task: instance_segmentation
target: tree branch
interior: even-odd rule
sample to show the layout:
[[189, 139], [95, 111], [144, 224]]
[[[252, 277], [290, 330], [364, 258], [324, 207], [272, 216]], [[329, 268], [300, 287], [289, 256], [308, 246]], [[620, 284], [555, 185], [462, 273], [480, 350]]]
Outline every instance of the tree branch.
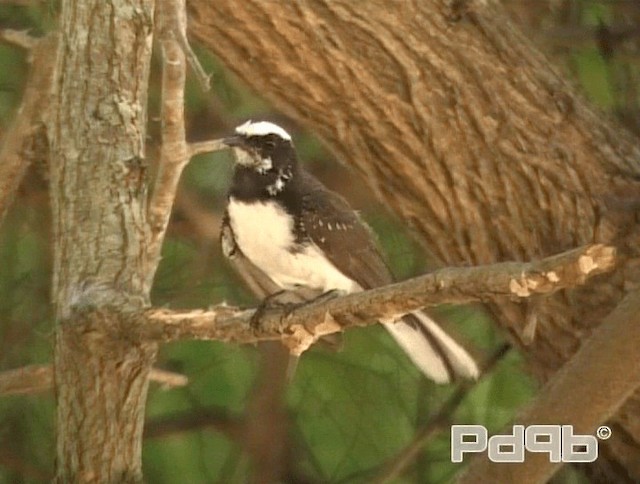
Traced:
[[24, 367], [5, 371], [0, 374], [0, 395], [13, 395], [42, 393], [53, 388], [53, 370], [51, 365], [31, 365]]
[[[9, 395], [21, 395], [42, 393], [53, 389], [53, 369], [51, 365], [30, 365], [21, 368], [0, 372], [0, 396]], [[154, 368], [150, 374], [150, 380], [160, 384], [163, 389], [186, 386], [188, 383], [188, 378], [184, 375], [162, 369]]]
[[169, 221], [181, 174], [190, 158], [185, 136], [184, 113], [184, 93], [186, 78], [186, 63], [184, 51], [178, 39], [186, 36], [186, 16], [184, 0], [178, 1], [162, 0], [157, 3], [156, 14], [159, 36], [162, 53], [162, 104], [161, 113], [162, 125], [161, 130], [162, 136], [159, 169], [148, 211], [148, 221], [150, 232], [150, 241], [147, 255], [148, 269], [146, 275], [148, 288], [150, 287], [159, 263], [162, 245]]
[[19, 47], [26, 50], [30, 50], [34, 48], [38, 43], [38, 39], [30, 35], [27, 30], [2, 29], [0, 32], [0, 39], [8, 43]]
[[244, 310], [225, 305], [218, 306], [206, 311], [175, 311], [164, 309], [152, 309], [147, 311], [139, 324], [134, 327], [142, 341], [171, 341], [183, 339], [203, 339], [220, 340], [238, 343], [253, 343], [265, 340], [281, 340], [290, 347], [307, 347], [321, 337], [354, 326], [364, 326], [377, 321], [422, 308], [444, 304], [461, 304], [504, 297], [513, 299], [552, 293], [561, 289], [585, 283], [589, 277], [612, 270], [615, 264], [615, 249], [601, 245], [591, 245], [534, 262], [524, 263], [512, 262], [466, 268], [447, 268], [402, 282], [329, 300], [315, 301], [296, 307], [292, 310], [273, 309], [265, 310], [258, 329], [253, 329], [250, 323], [255, 310]]
[[[454, 392], [440, 408], [416, 434], [410, 443], [385, 465], [379, 475], [373, 480], [371, 484], [383, 484], [399, 477], [404, 471], [417, 457], [428, 441], [437, 433], [450, 425], [451, 416], [471, 389], [475, 387], [475, 382], [464, 381], [460, 383]], [[507, 344], [503, 344], [482, 364], [480, 378], [486, 376], [506, 354], [511, 346]]]
[[191, 143], [189, 146], [189, 155], [192, 157], [201, 154], [210, 153], [222, 150], [228, 148], [223, 143], [221, 139], [217, 139], [215, 140], [211, 140]]
[[2, 222], [24, 175], [29, 165], [34, 158], [42, 155], [39, 151], [34, 141], [39, 133], [43, 133], [43, 121], [47, 111], [46, 107], [49, 97], [58, 41], [56, 35], [51, 34], [35, 42], [30, 50], [31, 56], [31, 68], [20, 109], [9, 130], [5, 133], [0, 150], [0, 223]]
[[[206, 72], [199, 61], [199, 60], [188, 41], [186, 34], [186, 28], [175, 31], [177, 39], [185, 55], [187, 61], [200, 85], [201, 89], [205, 92], [209, 91], [211, 87], [210, 84], [210, 76]], [[185, 7], [184, 2], [182, 6], [183, 12]]]

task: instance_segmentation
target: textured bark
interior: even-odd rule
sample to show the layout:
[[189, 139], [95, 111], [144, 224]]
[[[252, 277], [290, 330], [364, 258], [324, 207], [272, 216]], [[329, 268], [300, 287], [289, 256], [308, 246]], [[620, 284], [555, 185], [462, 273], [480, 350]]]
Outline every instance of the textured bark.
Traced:
[[[190, 32], [251, 86], [286, 113], [314, 129], [344, 161], [365, 177], [377, 194], [409, 224], [430, 251], [445, 264], [479, 264], [513, 259], [530, 260], [592, 242], [616, 244], [625, 260], [618, 271], [592, 285], [527, 304], [490, 304], [496, 319], [528, 357], [533, 372], [545, 381], [566, 361], [638, 280], [638, 232], [636, 220], [640, 150], [636, 139], [591, 110], [517, 30], [493, 1], [387, 1], [314, 0], [306, 2], [216, 1], [191, 0]], [[602, 448], [602, 457], [587, 469], [593, 477], [614, 482], [640, 480], [640, 396], [635, 395], [612, 420], [613, 436]], [[533, 315], [538, 320], [536, 339], [526, 346], [525, 321]]]
[[61, 482], [141, 482], [141, 436], [149, 372], [155, 353], [155, 345], [108, 337], [101, 329], [113, 325], [125, 328], [133, 323], [127, 312], [144, 308], [149, 301], [145, 288], [146, 212], [146, 186], [144, 156], [147, 88], [152, 36], [153, 0], [98, 1], [69, 1], [62, 2], [60, 48], [58, 52], [54, 90], [55, 110], [49, 124], [54, 240], [54, 273], [53, 294], [57, 318], [55, 356], [55, 377], [57, 412], [57, 442], [56, 481]]

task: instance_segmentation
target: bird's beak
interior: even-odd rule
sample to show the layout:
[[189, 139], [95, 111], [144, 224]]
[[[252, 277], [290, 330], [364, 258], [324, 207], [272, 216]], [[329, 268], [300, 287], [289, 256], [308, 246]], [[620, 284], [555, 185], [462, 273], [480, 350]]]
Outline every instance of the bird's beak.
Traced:
[[223, 144], [224, 144], [230, 147], [240, 147], [244, 146], [244, 141], [242, 137], [237, 135], [233, 135], [233, 136], [223, 138], [222, 140]]

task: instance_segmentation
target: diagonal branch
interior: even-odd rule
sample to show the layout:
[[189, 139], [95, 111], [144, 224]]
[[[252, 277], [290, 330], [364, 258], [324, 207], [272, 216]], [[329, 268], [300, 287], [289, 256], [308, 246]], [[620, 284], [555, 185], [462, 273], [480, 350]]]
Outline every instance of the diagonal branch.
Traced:
[[264, 340], [282, 340], [286, 344], [298, 348], [308, 346], [324, 335], [341, 331], [352, 326], [365, 326], [377, 321], [422, 308], [444, 304], [462, 304], [504, 297], [515, 299], [544, 294], [550, 294], [561, 289], [585, 283], [588, 278], [612, 270], [615, 264], [615, 249], [601, 245], [591, 245], [534, 262], [524, 263], [513, 262], [473, 267], [448, 268], [395, 284], [328, 300], [324, 298], [296, 307], [292, 310], [272, 309], [264, 311], [259, 328], [253, 329], [250, 323], [255, 310], [244, 310], [223, 304], [208, 310], [178, 311], [163, 309], [149, 309], [134, 328], [139, 339], [146, 341], [171, 341], [183, 339], [203, 339], [220, 340], [238, 343], [253, 343]]
[[[522, 425], [542, 424], [573, 425], [573, 434], [594, 434], [596, 427], [610, 419], [640, 385], [640, 359], [637, 354], [640, 343], [640, 290], [628, 294], [623, 300], [606, 318], [580, 350], [560, 369], [540, 392], [537, 398], [515, 422]], [[527, 453], [523, 463], [516, 465], [506, 465], [502, 463], [494, 463], [485, 458], [474, 458], [458, 480], [458, 484], [484, 482], [544, 483], [549, 480], [562, 464], [551, 462], [547, 453]], [[621, 427], [614, 427], [611, 437], [613, 444], [629, 437]]]
[[221, 139], [217, 139], [215, 140], [211, 140], [191, 143], [189, 147], [189, 152], [190, 156], [195, 156], [201, 154], [210, 153], [222, 150], [228, 148], [223, 143]]
[[[417, 457], [428, 441], [449, 425], [452, 415], [469, 392], [471, 388], [475, 388], [475, 382], [466, 381], [459, 384], [455, 391], [440, 408], [416, 434], [410, 443], [398, 453], [395, 457], [385, 464], [379, 475], [373, 480], [371, 484], [384, 484], [398, 478]], [[482, 364], [481, 378], [491, 372], [496, 365], [507, 353], [510, 348], [509, 344], [503, 344]]]

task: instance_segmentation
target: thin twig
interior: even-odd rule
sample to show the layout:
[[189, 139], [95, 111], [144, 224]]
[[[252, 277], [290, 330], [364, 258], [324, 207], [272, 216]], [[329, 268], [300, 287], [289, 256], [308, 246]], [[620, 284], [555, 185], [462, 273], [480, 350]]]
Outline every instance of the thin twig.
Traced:
[[201, 154], [209, 153], [223, 150], [229, 148], [224, 144], [222, 139], [213, 140], [191, 143], [189, 146], [189, 155], [192, 157]]
[[186, 36], [186, 32], [182, 30], [176, 31], [176, 37], [185, 54], [187, 61], [200, 85], [202, 90], [207, 93], [210, 89], [210, 75], [208, 75], [200, 63], [198, 58], [192, 49]]
[[29, 35], [28, 30], [1, 29], [0, 32], [0, 39], [6, 42], [19, 47], [26, 50], [31, 50], [38, 42], [38, 38]]
[[[478, 382], [461, 382], [448, 399], [420, 430], [414, 437], [410, 443], [385, 465], [379, 475], [373, 479], [372, 484], [382, 484], [393, 480], [401, 475], [405, 470], [417, 457], [428, 441], [449, 425], [452, 415], [469, 392]], [[491, 372], [496, 365], [508, 352], [510, 345], [503, 344], [483, 363], [481, 377], [483, 378]]]
[[169, 371], [157, 368], [152, 368], [149, 376], [150, 380], [159, 384], [162, 389], [167, 389], [180, 387], [184, 387], [188, 385], [189, 381], [188, 377], [182, 374]]
[[[47, 392], [53, 388], [53, 370], [51, 365], [30, 365], [21, 368], [0, 372], [0, 395], [18, 395], [35, 394]], [[160, 369], [154, 368], [150, 374], [150, 380], [159, 383], [163, 389], [186, 386], [188, 383], [188, 378], [184, 375]]]
[[21, 368], [5, 371], [0, 374], [0, 395], [9, 395], [32, 394], [42, 393], [51, 389], [53, 385], [53, 371], [51, 365], [30, 365]]

